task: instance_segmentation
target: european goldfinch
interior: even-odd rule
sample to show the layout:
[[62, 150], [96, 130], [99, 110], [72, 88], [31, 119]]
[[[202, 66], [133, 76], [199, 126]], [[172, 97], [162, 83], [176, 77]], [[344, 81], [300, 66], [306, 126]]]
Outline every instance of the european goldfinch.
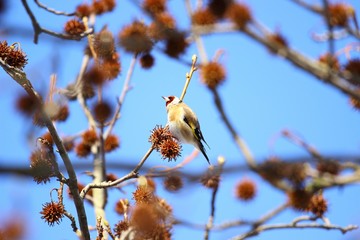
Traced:
[[204, 138], [200, 129], [200, 125], [197, 118], [196, 114], [191, 110], [191, 108], [181, 101], [178, 97], [174, 96], [162, 97], [166, 102], [167, 115], [168, 119], [167, 125], [172, 135], [181, 142], [192, 144], [194, 146], [203, 153], [208, 163], [210, 164], [209, 158], [206, 154], [204, 146], [201, 141], [203, 141], [209, 147]]

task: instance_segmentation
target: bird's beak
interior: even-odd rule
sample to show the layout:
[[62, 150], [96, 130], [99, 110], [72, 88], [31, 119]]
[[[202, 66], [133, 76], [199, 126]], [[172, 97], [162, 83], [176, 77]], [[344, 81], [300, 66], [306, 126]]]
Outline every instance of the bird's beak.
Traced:
[[162, 96], [162, 98], [166, 101], [170, 100], [166, 97]]

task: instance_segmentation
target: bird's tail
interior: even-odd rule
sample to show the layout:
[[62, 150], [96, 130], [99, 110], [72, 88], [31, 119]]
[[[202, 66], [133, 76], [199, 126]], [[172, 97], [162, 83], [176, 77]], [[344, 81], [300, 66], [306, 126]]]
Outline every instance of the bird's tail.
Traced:
[[202, 153], [206, 159], [209, 165], [211, 165], [211, 164], [207, 155], [203, 144], [199, 141], [198, 144], [198, 148]]

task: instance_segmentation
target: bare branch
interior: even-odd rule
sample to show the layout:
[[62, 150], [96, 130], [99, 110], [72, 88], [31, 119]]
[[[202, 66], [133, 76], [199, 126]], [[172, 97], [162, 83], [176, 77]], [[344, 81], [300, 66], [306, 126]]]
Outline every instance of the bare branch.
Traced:
[[41, 8], [42, 8], [47, 11], [56, 15], [71, 16], [75, 16], [75, 12], [71, 13], [67, 13], [62, 11], [57, 11], [56, 9], [50, 8], [40, 2], [38, 1], [40, 0], [34, 0], [37, 5]]
[[[85, 210], [82, 199], [80, 197], [77, 186], [77, 179], [76, 174], [66, 150], [64, 145], [53, 124], [51, 120], [41, 108], [41, 113], [45, 124], [49, 131], [61, 157], [65, 165], [67, 172], [69, 176], [68, 184], [71, 192], [73, 196], [75, 205], [77, 210], [80, 227], [84, 239], [89, 240], [90, 238], [87, 223], [87, 219]], [[0, 60], [0, 64], [3, 69], [22, 87], [23, 87], [26, 92], [37, 102], [38, 106], [44, 106], [39, 94], [35, 90], [31, 84], [31, 82], [27, 79], [26, 75], [23, 71], [19, 70], [7, 65], [1, 58]]]

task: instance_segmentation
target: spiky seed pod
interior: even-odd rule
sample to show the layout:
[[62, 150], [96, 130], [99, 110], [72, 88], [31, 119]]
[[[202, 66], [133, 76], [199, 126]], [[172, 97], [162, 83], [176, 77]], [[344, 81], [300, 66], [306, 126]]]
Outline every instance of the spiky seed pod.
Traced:
[[336, 71], [339, 71], [340, 67], [340, 65], [339, 61], [336, 56], [331, 55], [330, 53], [328, 53], [321, 55], [319, 58], [319, 62], [325, 64], [329, 67]]
[[172, 207], [167, 203], [165, 199], [163, 199], [157, 198], [157, 202], [156, 203], [157, 205], [156, 209], [156, 213], [159, 219], [163, 220], [165, 223], [166, 219], [171, 218], [173, 211]]
[[46, 124], [45, 125], [45, 120], [40, 111], [36, 111], [33, 116], [33, 124], [40, 127], [44, 127]]
[[210, 62], [201, 66], [200, 72], [201, 80], [205, 85], [211, 89], [215, 89], [218, 86], [223, 83], [226, 77], [226, 73], [224, 68], [220, 63], [216, 62]]
[[62, 203], [50, 202], [43, 204], [43, 207], [41, 212], [39, 213], [43, 216], [41, 218], [45, 220], [48, 224], [50, 226], [54, 226], [55, 223], [59, 224], [64, 216], [64, 207]]
[[88, 146], [90, 145], [83, 143], [85, 142], [80, 142], [75, 148], [75, 152], [77, 156], [82, 158], [88, 156], [91, 152], [91, 146]]
[[119, 238], [120, 238], [121, 234], [129, 228], [129, 223], [127, 221], [123, 220], [119, 221], [116, 225], [115, 223], [115, 226], [113, 230], [115, 232], [115, 236]]
[[102, 101], [104, 102], [99, 102], [94, 105], [93, 110], [95, 120], [102, 124], [104, 124], [110, 117], [112, 113], [112, 109], [113, 110], [110, 104], [106, 102]]
[[193, 12], [192, 16], [191, 17], [192, 24], [197, 25], [210, 25], [215, 23], [216, 22], [216, 18], [214, 14], [207, 8], [203, 9], [199, 9]]
[[168, 139], [172, 138], [172, 136], [170, 132], [168, 127], [162, 127], [161, 125], [157, 125], [151, 132], [151, 136], [150, 136], [148, 141], [151, 143], [156, 150], [160, 150], [161, 143], [165, 140]]
[[360, 86], [360, 59], [353, 59], [346, 63], [343, 70], [350, 72], [352, 76], [351, 77], [351, 78], [347, 80], [354, 85], [359, 86]]
[[98, 139], [98, 137], [96, 131], [93, 129], [89, 129], [91, 130], [88, 130], [84, 132], [83, 131], [82, 138], [82, 142], [86, 145], [90, 145], [90, 146], [94, 144]]
[[9, 47], [7, 41], [1, 41], [0, 44], [0, 57], [1, 59], [5, 59], [8, 55], [10, 51], [11, 51], [10, 46]]
[[135, 192], [133, 192], [133, 199], [135, 200], [136, 204], [147, 203], [152, 203], [155, 199], [155, 197], [152, 190], [145, 186], [138, 186]]
[[298, 190], [294, 190], [288, 193], [289, 204], [295, 209], [301, 211], [307, 211], [309, 206], [310, 201], [313, 195], [309, 192], [301, 189], [296, 189]]
[[[112, 80], [117, 78], [121, 71], [121, 65], [120, 61], [118, 57], [115, 57], [111, 59], [107, 59], [103, 61], [102, 66], [103, 72], [107, 80]], [[117, 52], [113, 55], [118, 56]]]
[[217, 169], [209, 169], [205, 174], [200, 180], [201, 184], [207, 188], [213, 189], [218, 188], [220, 181], [220, 177], [219, 173]]
[[143, 69], [150, 69], [154, 64], [155, 60], [153, 56], [149, 53], [146, 53], [142, 55], [139, 60], [140, 64]]
[[232, 0], [210, 0], [208, 4], [208, 7], [213, 14], [219, 19], [222, 19], [226, 13], [232, 6]]
[[152, 204], [137, 204], [134, 208], [131, 215], [130, 220], [130, 225], [140, 234], [148, 234], [152, 232], [156, 227], [158, 224], [158, 220], [159, 220], [154, 208], [155, 206]]
[[115, 52], [115, 41], [112, 33], [105, 27], [105, 28], [101, 30], [98, 34], [95, 35], [94, 44], [95, 51], [97, 55], [97, 56], [103, 59], [111, 59], [113, 55]]
[[235, 189], [236, 189], [235, 193], [237, 198], [241, 200], [248, 201], [254, 198], [256, 194], [256, 186], [255, 182], [249, 179], [243, 179], [237, 184]]
[[100, 15], [106, 12], [110, 12], [111, 11], [115, 8], [116, 4], [116, 1], [114, 0], [94, 0], [92, 4], [92, 8], [95, 13], [95, 14]]
[[86, 82], [99, 86], [103, 85], [106, 79], [105, 76], [102, 66], [98, 65], [93, 65], [89, 70], [85, 72], [84, 77], [83, 77]]
[[9, 46], [9, 50], [6, 55], [5, 62], [7, 64], [11, 66], [16, 68], [23, 69], [27, 62], [26, 54], [19, 48], [19, 45], [14, 44], [11, 46]]
[[348, 24], [348, 16], [349, 18], [348, 12], [349, 8], [346, 4], [342, 3], [335, 3], [328, 6], [329, 19], [330, 25], [334, 26], [335, 27], [346, 27]]
[[328, 204], [326, 200], [321, 193], [316, 195], [312, 196], [308, 207], [308, 211], [312, 212], [315, 215], [321, 218], [328, 209]]
[[91, 6], [85, 3], [83, 4], [81, 4], [76, 7], [76, 9], [75, 13], [77, 17], [81, 18], [85, 17], [89, 17], [92, 12], [93, 11]]
[[155, 192], [156, 188], [156, 184], [154, 180], [152, 179], [154, 178], [146, 177], [146, 184], [148, 185], [146, 185], [149, 190], [153, 192]]
[[179, 142], [174, 138], [170, 138], [161, 142], [160, 147], [160, 154], [161, 154], [163, 159], [167, 159], [168, 161], [172, 161], [173, 159], [175, 162], [177, 158], [181, 156], [181, 154], [182, 148]]
[[[27, 224], [20, 219], [9, 219], [11, 220], [7, 220], [4, 224], [3, 222], [2, 225], [0, 229], [0, 239], [4, 240], [9, 239], [24, 239], [25, 237], [26, 231], [25, 224]], [[0, 1], [0, 5], [1, 7], [1, 3]], [[1, 13], [1, 9], [0, 11]]]
[[30, 159], [30, 165], [31, 173], [35, 182], [38, 184], [42, 183], [47, 184], [45, 183], [50, 182], [50, 178], [56, 176], [58, 170], [55, 158], [55, 156], [52, 152], [44, 150], [36, 150], [31, 154]]
[[67, 105], [62, 105], [61, 107], [60, 105], [56, 115], [54, 115], [51, 119], [54, 121], [62, 122], [66, 121], [69, 115], [70, 114], [69, 109]]
[[127, 51], [133, 53], [137, 53], [148, 52], [152, 49], [153, 45], [152, 41], [151, 40], [148, 35], [148, 27], [143, 23], [138, 21], [134, 21], [134, 22], [124, 27], [119, 34], [119, 40], [120, 38], [119, 44]]
[[35, 99], [30, 96], [27, 94], [22, 94], [20, 95], [19, 95], [16, 101], [16, 108], [22, 113], [27, 116], [29, 116], [33, 114], [36, 109], [37, 105]]
[[166, 190], [168, 190], [170, 192], [176, 192], [182, 188], [183, 186], [183, 182], [181, 177], [177, 174], [172, 174], [170, 175], [169, 175], [165, 178], [163, 183]]
[[167, 36], [166, 35], [165, 48], [165, 53], [169, 56], [175, 58], [179, 57], [182, 54], [184, 54], [189, 44], [188, 43], [186, 40], [185, 35], [184, 33], [177, 31], [173, 31], [172, 33]]
[[115, 135], [110, 135], [105, 139], [104, 144], [104, 148], [105, 152], [110, 152], [118, 148], [120, 144], [119, 141], [118, 137]]
[[144, 0], [142, 4], [142, 8], [146, 11], [154, 16], [165, 11], [166, 11], [166, 0]]
[[252, 20], [252, 15], [250, 9], [245, 4], [237, 3], [233, 3], [228, 9], [227, 13], [226, 14], [229, 19], [234, 23], [235, 23], [238, 28], [241, 29], [245, 28], [248, 23]]
[[65, 24], [64, 30], [67, 34], [72, 35], [79, 35], [85, 32], [86, 28], [84, 24], [85, 23], [83, 23], [77, 19], [72, 19], [68, 21]]
[[154, 22], [151, 23], [148, 29], [149, 35], [151, 38], [157, 40], [157, 41], [166, 39], [173, 34], [176, 29], [176, 22], [172, 15], [166, 12], [162, 12], [164, 13], [157, 14], [154, 19]]

